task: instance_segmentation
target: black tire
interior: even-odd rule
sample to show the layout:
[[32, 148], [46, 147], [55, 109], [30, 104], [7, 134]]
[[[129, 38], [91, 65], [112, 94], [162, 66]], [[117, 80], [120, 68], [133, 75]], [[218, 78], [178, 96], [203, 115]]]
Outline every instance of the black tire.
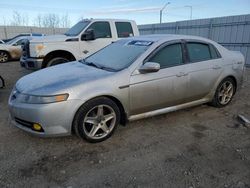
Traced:
[[0, 88], [4, 88], [5, 87], [5, 83], [4, 79], [0, 76]]
[[54, 58], [53, 58], [50, 60], [49, 61], [46, 65], [46, 67], [48, 67], [58, 65], [60, 64], [69, 62], [70, 61], [66, 58], [62, 57], [56, 57]]
[[10, 57], [8, 53], [4, 51], [0, 51], [0, 63], [4, 63], [8, 62]]
[[[114, 101], [106, 97], [98, 97], [87, 102], [83, 105], [80, 108], [77, 112], [74, 118], [73, 125], [74, 132], [80, 137], [91, 143], [95, 143], [103, 141], [109, 138], [114, 132], [116, 128], [120, 121], [120, 112], [119, 108]], [[101, 106], [103, 106], [103, 118], [99, 118], [98, 113], [100, 105]], [[110, 128], [111, 129], [106, 132], [102, 130], [102, 122], [106, 121], [105, 122], [105, 126], [106, 128]], [[99, 127], [94, 135], [95, 136], [90, 136], [91, 132], [92, 131], [94, 126]], [[112, 115], [110, 114], [115, 115], [115, 117], [109, 120], [105, 121], [105, 116]], [[86, 122], [88, 118], [92, 118], [92, 120], [96, 122], [97, 123], [92, 123]], [[111, 114], [106, 113], [110, 110]], [[92, 114], [91, 117], [87, 115]], [[94, 120], [93, 120], [94, 117], [96, 119]], [[96, 113], [95, 115], [95, 111], [97, 111]]]
[[[211, 103], [212, 106], [220, 108], [223, 107], [227, 105], [231, 102], [236, 91], [236, 84], [234, 80], [232, 78], [228, 77], [221, 81], [221, 82], [218, 86], [215, 93], [214, 97]], [[226, 100], [224, 104], [222, 101], [222, 98], [221, 93], [223, 93], [223, 88], [221, 88], [225, 85], [224, 84], [228, 85], [231, 84], [232, 86], [232, 88], [231, 93], [232, 91], [232, 95], [227, 101]]]

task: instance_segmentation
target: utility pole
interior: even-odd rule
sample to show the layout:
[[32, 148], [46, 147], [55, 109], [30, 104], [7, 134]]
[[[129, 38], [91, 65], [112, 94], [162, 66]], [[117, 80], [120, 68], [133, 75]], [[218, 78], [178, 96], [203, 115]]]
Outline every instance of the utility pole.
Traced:
[[192, 20], [192, 13], [193, 9], [192, 11], [193, 7], [189, 5], [187, 5], [184, 7], [190, 8], [190, 20]]
[[166, 7], [166, 6], [170, 4], [170, 2], [167, 2], [162, 8], [160, 11], [160, 25], [162, 22], [162, 15], [163, 11]]

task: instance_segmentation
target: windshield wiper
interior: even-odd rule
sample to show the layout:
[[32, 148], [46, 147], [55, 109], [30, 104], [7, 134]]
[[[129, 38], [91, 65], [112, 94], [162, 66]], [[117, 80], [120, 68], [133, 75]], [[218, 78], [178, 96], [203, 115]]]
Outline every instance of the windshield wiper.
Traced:
[[80, 63], [83, 63], [89, 66], [91, 66], [95, 67], [99, 69], [110, 71], [115, 72], [116, 70], [112, 68], [99, 65], [96, 64], [92, 62], [88, 62], [84, 59], [79, 60]]
[[95, 67], [99, 69], [101, 69], [101, 67], [96, 64], [92, 62], [88, 62], [84, 59], [80, 59], [82, 60], [79, 60], [79, 62], [86, 64], [86, 65]]
[[92, 62], [85, 62], [86, 65], [95, 67], [100, 69], [101, 67], [96, 64]]
[[109, 67], [101, 66], [100, 65], [100, 69], [113, 72], [116, 72], [117, 70]]

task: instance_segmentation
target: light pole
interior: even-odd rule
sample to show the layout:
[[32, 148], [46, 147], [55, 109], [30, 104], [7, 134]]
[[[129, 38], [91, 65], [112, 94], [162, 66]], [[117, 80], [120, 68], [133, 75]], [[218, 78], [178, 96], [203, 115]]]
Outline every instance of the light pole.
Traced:
[[163, 11], [166, 7], [166, 6], [170, 4], [170, 2], [167, 2], [162, 8], [160, 11], [160, 25], [162, 22], [162, 15]]
[[187, 5], [184, 7], [190, 8], [190, 20], [192, 20], [192, 11], [193, 7], [189, 5]]

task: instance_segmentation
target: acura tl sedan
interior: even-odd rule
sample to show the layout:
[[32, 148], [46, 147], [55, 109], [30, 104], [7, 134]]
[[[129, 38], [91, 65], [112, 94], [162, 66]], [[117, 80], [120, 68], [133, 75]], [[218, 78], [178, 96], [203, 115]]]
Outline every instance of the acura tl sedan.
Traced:
[[223, 107], [229, 104], [237, 90], [242, 84], [245, 60], [241, 53], [230, 51], [213, 41], [201, 37], [177, 35], [150, 35], [123, 39], [113, 43], [85, 59], [51, 67], [22, 77], [15, 85], [9, 99], [9, 106], [12, 122], [18, 127], [30, 133], [41, 136], [67, 135], [74, 133], [90, 142], [99, 142], [111, 137], [118, 124], [125, 124], [127, 120], [135, 120], [165, 113], [205, 103], [209, 103], [216, 107]]

